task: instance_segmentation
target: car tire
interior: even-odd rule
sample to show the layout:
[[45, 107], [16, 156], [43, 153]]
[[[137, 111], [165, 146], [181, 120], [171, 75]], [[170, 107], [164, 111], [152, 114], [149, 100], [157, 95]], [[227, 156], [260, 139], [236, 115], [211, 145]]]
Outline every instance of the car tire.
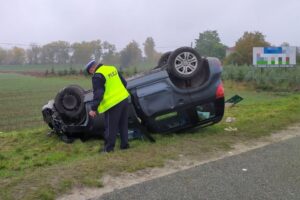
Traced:
[[167, 71], [174, 76], [178, 78], [186, 80], [189, 79], [193, 78], [201, 69], [202, 65], [202, 60], [200, 55], [197, 51], [190, 47], [183, 47], [177, 49], [171, 53], [168, 59]]
[[56, 95], [54, 104], [57, 111], [69, 119], [77, 119], [81, 117], [84, 110], [85, 110], [84, 99], [84, 90], [79, 86], [75, 85], [71, 85], [69, 86], [64, 88]]

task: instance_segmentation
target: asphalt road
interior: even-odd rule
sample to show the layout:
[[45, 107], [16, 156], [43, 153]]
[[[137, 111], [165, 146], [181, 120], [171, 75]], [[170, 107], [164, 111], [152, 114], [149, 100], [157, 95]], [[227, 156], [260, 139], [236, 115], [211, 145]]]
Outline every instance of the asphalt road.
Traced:
[[112, 192], [104, 195], [97, 199], [114, 200], [121, 200], [125, 199], [136, 200], [153, 200], [166, 199], [177, 200], [189, 199], [193, 200], [197, 199], [222, 200], [245, 200], [249, 199], [258, 200], [280, 200], [300, 200], [300, 137], [296, 137], [288, 140], [266, 146], [265, 147], [209, 163], [163, 177]]

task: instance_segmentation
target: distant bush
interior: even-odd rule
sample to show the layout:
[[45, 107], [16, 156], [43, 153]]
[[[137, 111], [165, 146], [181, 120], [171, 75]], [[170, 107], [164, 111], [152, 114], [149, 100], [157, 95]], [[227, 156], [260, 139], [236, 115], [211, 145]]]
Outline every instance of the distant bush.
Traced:
[[78, 73], [75, 68], [74, 70], [71, 66], [69, 70], [69, 75], [77, 75]]
[[80, 76], [84, 75], [83, 71], [82, 69], [78, 70], [74, 69], [71, 67], [68, 69], [57, 70], [56, 73], [52, 67], [50, 73], [48, 69], [45, 70], [44, 75], [47, 76], [70, 76], [68, 75], [75, 76], [80, 75]]
[[53, 75], [55, 75], [56, 74], [54, 68], [52, 66], [50, 74]]
[[224, 69], [222, 75], [223, 80], [230, 80], [238, 82], [246, 82], [250, 84], [254, 85], [255, 88], [263, 90], [284, 91], [300, 91], [300, 65], [292, 68], [259, 68], [251, 66], [224, 66]]
[[45, 76], [48, 76], [49, 74], [48, 68], [45, 72]]
[[44, 76], [55, 76], [56, 74], [56, 73], [54, 69], [55, 68], [51, 68], [50, 72], [47, 68], [46, 71], [45, 69]]

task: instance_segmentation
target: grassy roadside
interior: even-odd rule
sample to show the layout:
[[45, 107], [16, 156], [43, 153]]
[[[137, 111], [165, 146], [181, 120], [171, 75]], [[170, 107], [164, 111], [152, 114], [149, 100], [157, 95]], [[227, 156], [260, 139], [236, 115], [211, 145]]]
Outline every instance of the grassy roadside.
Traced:
[[[236, 117], [236, 122], [228, 124], [224, 122], [202, 129], [196, 129], [180, 134], [156, 135], [157, 143], [151, 144], [145, 141], [131, 141], [132, 148], [124, 152], [117, 150], [111, 155], [99, 155], [98, 151], [103, 142], [97, 140], [84, 142], [77, 141], [71, 145], [67, 145], [61, 142], [55, 137], [47, 137], [45, 128], [22, 131], [9, 132], [0, 134], [0, 199], [53, 199], [58, 195], [63, 193], [74, 186], [81, 186], [102, 187], [100, 179], [104, 173], [117, 174], [123, 172], [131, 172], [149, 167], [163, 166], [165, 161], [171, 159], [178, 159], [179, 154], [196, 159], [202, 157], [211, 152], [230, 149], [234, 143], [265, 136], [276, 130], [282, 129], [289, 125], [300, 121], [300, 93], [284, 93], [256, 92], [243, 85], [230, 82], [225, 83], [227, 97], [237, 94], [246, 99], [234, 107], [226, 109], [225, 117]], [[234, 127], [239, 131], [228, 132], [223, 129], [229, 126]]]

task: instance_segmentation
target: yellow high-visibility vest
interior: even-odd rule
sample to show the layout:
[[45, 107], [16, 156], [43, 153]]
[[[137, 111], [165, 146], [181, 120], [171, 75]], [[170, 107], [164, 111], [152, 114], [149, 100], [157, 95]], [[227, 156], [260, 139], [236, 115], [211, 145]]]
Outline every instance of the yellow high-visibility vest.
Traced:
[[103, 113], [117, 104], [127, 98], [128, 98], [129, 94], [127, 90], [124, 86], [119, 76], [117, 69], [113, 66], [107, 66], [103, 65], [97, 69], [95, 73], [99, 73], [103, 75], [104, 76], [106, 80], [105, 85], [105, 90], [102, 101], [100, 103], [98, 107], [98, 111], [99, 113]]

